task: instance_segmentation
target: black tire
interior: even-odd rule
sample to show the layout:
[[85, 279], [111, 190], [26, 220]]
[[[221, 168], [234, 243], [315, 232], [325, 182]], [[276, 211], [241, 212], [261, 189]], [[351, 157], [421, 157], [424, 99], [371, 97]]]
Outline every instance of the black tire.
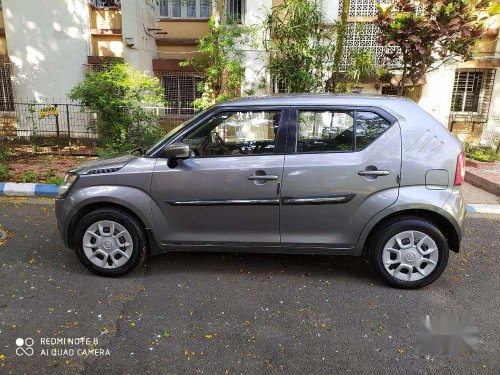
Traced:
[[[147, 240], [141, 223], [135, 218], [129, 214], [121, 210], [113, 208], [101, 208], [93, 211], [85, 215], [77, 224], [74, 233], [73, 242], [75, 245], [75, 249], [79, 259], [83, 265], [96, 274], [103, 276], [119, 276], [127, 274], [139, 266], [145, 259], [147, 255]], [[129, 232], [132, 239], [133, 245], [132, 253], [128, 261], [123, 265], [119, 267], [109, 269], [100, 267], [92, 263], [85, 254], [83, 247], [83, 237], [87, 229], [93, 224], [103, 220], [110, 220], [120, 224]]]
[[[416, 289], [430, 284], [436, 280], [443, 272], [447, 264], [449, 256], [449, 248], [447, 240], [439, 229], [432, 223], [424, 219], [416, 217], [401, 218], [394, 222], [389, 223], [385, 226], [379, 229], [375, 237], [369, 246], [369, 254], [370, 264], [375, 273], [386, 283], [391, 286], [404, 289]], [[397, 234], [409, 230], [419, 231], [431, 237], [436, 244], [438, 249], [438, 258], [436, 266], [431, 272], [420, 280], [408, 281], [401, 280], [393, 276], [386, 270], [382, 260], [383, 251], [385, 246], [390, 239]]]

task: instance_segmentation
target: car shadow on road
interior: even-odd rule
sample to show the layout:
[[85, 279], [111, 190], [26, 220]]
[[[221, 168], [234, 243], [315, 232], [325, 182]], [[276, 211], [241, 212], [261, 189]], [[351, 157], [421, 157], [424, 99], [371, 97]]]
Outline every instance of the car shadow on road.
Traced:
[[202, 274], [219, 274], [223, 275], [238, 274], [267, 275], [271, 274], [297, 277], [312, 276], [322, 278], [350, 278], [372, 282], [377, 282], [377, 278], [371, 271], [366, 257], [322, 255], [282, 254], [258, 253], [231, 253], [209, 252], [177, 252], [174, 251], [148, 258], [139, 272], [132, 273], [129, 277], [135, 277], [141, 274], [147, 277], [170, 273], [180, 273], [184, 272]]

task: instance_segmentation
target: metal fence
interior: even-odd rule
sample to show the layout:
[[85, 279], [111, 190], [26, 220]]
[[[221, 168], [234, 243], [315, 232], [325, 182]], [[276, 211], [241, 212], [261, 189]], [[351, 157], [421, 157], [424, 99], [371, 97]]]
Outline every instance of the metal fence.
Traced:
[[466, 145], [473, 148], [482, 147], [495, 149], [498, 153], [500, 150], [500, 116], [488, 116], [484, 121], [476, 121], [472, 118], [468, 120], [461, 118], [457, 118], [450, 116], [449, 130], [454, 134]]
[[13, 145], [25, 145], [25, 149], [31, 148], [39, 152], [87, 153], [86, 150], [90, 147], [95, 147], [99, 141], [96, 130], [97, 120], [97, 115], [80, 105], [72, 103], [51, 103], [47, 104], [31, 103], [13, 103], [10, 111], [0, 111], [0, 138], [3, 143], [9, 143]]
[[[97, 129], [97, 114], [81, 105], [73, 103], [13, 103], [7, 111], [0, 111], [0, 143], [6, 144], [20, 152], [37, 153], [95, 154], [98, 147], [102, 145]], [[167, 132], [189, 119], [194, 114], [193, 110], [183, 114], [179, 113], [178, 108], [166, 107], [145, 107], [146, 110], [154, 114], [156, 125]]]

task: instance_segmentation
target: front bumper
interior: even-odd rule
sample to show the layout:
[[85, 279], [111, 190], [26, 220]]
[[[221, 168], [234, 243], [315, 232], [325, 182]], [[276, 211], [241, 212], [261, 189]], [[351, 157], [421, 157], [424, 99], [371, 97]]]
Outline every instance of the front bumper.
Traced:
[[68, 198], [55, 198], [55, 212], [58, 229], [61, 237], [63, 241], [66, 246], [71, 248], [71, 242], [69, 236], [70, 236], [69, 229], [72, 219], [74, 215], [74, 211], [72, 208]]

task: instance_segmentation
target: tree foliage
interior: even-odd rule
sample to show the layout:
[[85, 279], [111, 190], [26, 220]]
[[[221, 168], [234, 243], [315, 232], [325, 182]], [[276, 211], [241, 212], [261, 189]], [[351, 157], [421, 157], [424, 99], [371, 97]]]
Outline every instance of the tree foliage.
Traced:
[[405, 85], [415, 86], [424, 75], [438, 65], [454, 60], [467, 60], [472, 58], [474, 44], [483, 32], [483, 20], [489, 16], [498, 13], [498, 6], [490, 5], [488, 0], [420, 0], [418, 5], [411, 0], [399, 0], [393, 5], [377, 5], [379, 14], [375, 23], [381, 29], [379, 43], [385, 46], [398, 46], [393, 50], [386, 49], [386, 57], [390, 60], [400, 59], [401, 63], [402, 76], [397, 85], [398, 92], [402, 96]]
[[262, 24], [266, 34], [264, 42], [264, 48], [269, 54], [269, 60], [267, 66], [272, 78], [281, 84], [286, 92], [311, 92], [324, 90], [325, 84], [331, 71], [333, 56], [335, 49], [335, 33], [332, 27], [327, 26], [320, 0], [284, 0], [283, 2], [267, 11]]
[[97, 112], [97, 130], [101, 136], [109, 152], [113, 153], [127, 150], [138, 147], [147, 147], [156, 140], [163, 133], [156, 126], [156, 115], [152, 112], [145, 109], [146, 106], [159, 106], [164, 105], [164, 96], [158, 78], [149, 76], [146, 72], [138, 71], [131, 65], [120, 63], [116, 63], [105, 67], [104, 71], [96, 72], [86, 72], [83, 81], [75, 86], [69, 93], [69, 98], [78, 102], [93, 111]]
[[198, 89], [203, 95], [193, 103], [195, 108], [204, 109], [216, 103], [240, 96], [241, 88], [244, 82], [245, 68], [244, 69], [245, 54], [242, 46], [250, 43], [253, 27], [243, 25], [227, 16], [221, 23], [220, 16], [224, 14], [222, 1], [218, 1], [215, 14], [210, 19], [208, 23], [210, 31], [198, 41], [198, 49], [200, 53], [198, 57], [181, 62], [180, 66], [193, 66], [206, 76], [204, 81], [199, 84]]

